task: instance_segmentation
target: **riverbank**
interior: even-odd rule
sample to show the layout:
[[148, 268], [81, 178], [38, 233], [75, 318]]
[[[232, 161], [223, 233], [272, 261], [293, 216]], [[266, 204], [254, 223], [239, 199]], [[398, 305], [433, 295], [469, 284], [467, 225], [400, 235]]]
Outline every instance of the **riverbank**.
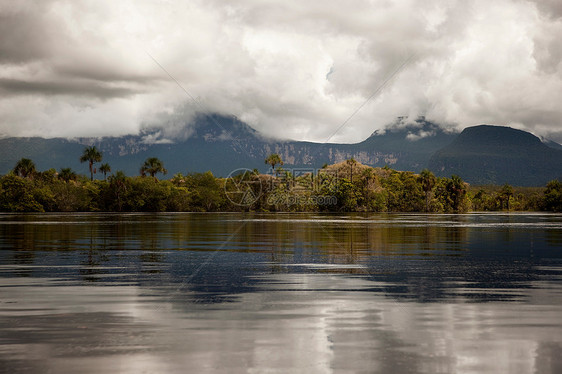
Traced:
[[470, 186], [457, 176], [449, 178], [438, 178], [426, 170], [419, 174], [384, 168], [373, 168], [357, 163], [343, 162], [315, 171], [301, 171], [278, 169], [269, 174], [260, 174], [256, 171], [242, 169], [226, 178], [218, 178], [209, 173], [178, 174], [167, 180], [161, 180], [148, 176], [129, 177], [120, 172], [114, 173], [105, 180], [89, 180], [86, 176], [74, 175], [71, 179], [58, 173], [54, 169], [23, 177], [11, 174], [0, 177], [0, 212], [122, 212], [245, 211], [296, 212], [301, 211], [356, 212], [414, 212], [459, 213], [471, 211], [562, 211], [562, 184], [557, 181], [550, 182], [546, 187], [520, 188], [509, 186]]

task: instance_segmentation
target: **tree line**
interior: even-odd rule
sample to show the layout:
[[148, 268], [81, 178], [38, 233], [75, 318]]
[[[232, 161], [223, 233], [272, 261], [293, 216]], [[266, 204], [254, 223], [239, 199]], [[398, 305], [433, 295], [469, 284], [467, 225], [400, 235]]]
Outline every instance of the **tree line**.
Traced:
[[[0, 177], [0, 212], [85, 212], [108, 211], [122, 212], [209, 211], [260, 211], [405, 212], [461, 213], [471, 211], [547, 211], [562, 212], [562, 184], [557, 180], [550, 181], [544, 188], [517, 188], [509, 185], [478, 187], [470, 186], [459, 177], [439, 178], [427, 169], [419, 173], [394, 170], [388, 167], [374, 168], [359, 163], [353, 159], [305, 173], [282, 169], [283, 161], [278, 154], [269, 155], [264, 163], [271, 166], [271, 173], [261, 174], [256, 170], [224, 178], [215, 177], [211, 172], [183, 174], [179, 173], [166, 180], [158, 180], [157, 174], [168, 174], [162, 161], [155, 157], [148, 158], [140, 167], [138, 176], [127, 176], [121, 171], [112, 172], [111, 166], [106, 163], [96, 167], [103, 159], [101, 152], [94, 146], [85, 148], [79, 160], [88, 165], [89, 178], [68, 168], [37, 171], [33, 161], [25, 158], [18, 161], [11, 172]], [[94, 179], [94, 173], [103, 173], [103, 180]]]

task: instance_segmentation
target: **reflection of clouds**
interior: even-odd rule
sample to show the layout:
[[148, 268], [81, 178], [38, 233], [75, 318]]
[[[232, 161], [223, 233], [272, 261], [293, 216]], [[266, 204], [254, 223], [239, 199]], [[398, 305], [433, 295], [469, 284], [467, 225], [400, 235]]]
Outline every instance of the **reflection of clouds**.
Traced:
[[[276, 284], [265, 291], [242, 294], [235, 305], [214, 306], [210, 311], [204, 306], [193, 305], [191, 313], [184, 308], [165, 308], [165, 312], [148, 318], [152, 323], [167, 324], [155, 332], [155, 340], [169, 349], [165, 360], [173, 372], [184, 365], [194, 371], [220, 371], [230, 367], [233, 372], [288, 372], [319, 373], [349, 371], [384, 372], [457, 372], [461, 373], [482, 372], [541, 372], [545, 358], [556, 365], [560, 356], [549, 356], [549, 352], [559, 351], [562, 344], [562, 329], [559, 325], [560, 308], [552, 306], [547, 310], [537, 310], [536, 306], [501, 303], [456, 304], [395, 302], [368, 292], [360, 292], [372, 286], [371, 282], [360, 279], [321, 275], [300, 274], [263, 277]], [[550, 343], [550, 349], [541, 348]]]
[[[196, 293], [182, 292], [172, 301], [167, 289], [148, 289], [136, 286], [77, 286], [72, 283], [42, 279], [43, 288], [32, 278], [12, 278], [3, 283], [3, 302], [0, 306], [0, 321], [6, 333], [1, 340], [0, 360], [8, 368], [21, 368], [25, 359], [31, 372], [41, 372], [47, 368], [58, 373], [84, 372], [127, 373], [149, 372], [312, 373], [366, 372], [497, 373], [552, 372], [561, 365], [562, 338], [561, 307], [556, 304], [561, 287], [552, 286], [549, 298], [542, 292], [538, 299], [551, 302], [543, 305], [516, 303], [469, 303], [459, 297], [454, 303], [428, 303], [400, 302], [370, 291], [377, 284], [364, 278], [321, 274], [260, 275], [261, 285], [255, 291], [236, 295], [236, 302], [219, 304], [199, 303]], [[528, 289], [529, 299], [536, 290]]]
[[[562, 344], [562, 328], [558, 325], [560, 308], [549, 306], [555, 313], [537, 310], [535, 306], [503, 303], [454, 304], [394, 302], [367, 292], [348, 292], [369, 288], [372, 284], [360, 279], [320, 275], [301, 274], [267, 277], [276, 284], [271, 291], [242, 294], [234, 309], [193, 312], [196, 318], [186, 320], [180, 313], [170, 319], [170, 326], [189, 331], [203, 328], [204, 332], [197, 335], [197, 345], [200, 350], [217, 354], [194, 354], [188, 346], [185, 353], [192, 369], [203, 370], [213, 361], [218, 369], [229, 361], [235, 369], [240, 362], [248, 372], [339, 372], [344, 370], [374, 372], [501, 372], [540, 372], [541, 363], [536, 362], [557, 349], [538, 349], [546, 343], [559, 348]], [[226, 355], [231, 357], [228, 361], [218, 357]], [[556, 362], [560, 359], [555, 356], [547, 359]], [[172, 361], [182, 359], [179, 353]]]

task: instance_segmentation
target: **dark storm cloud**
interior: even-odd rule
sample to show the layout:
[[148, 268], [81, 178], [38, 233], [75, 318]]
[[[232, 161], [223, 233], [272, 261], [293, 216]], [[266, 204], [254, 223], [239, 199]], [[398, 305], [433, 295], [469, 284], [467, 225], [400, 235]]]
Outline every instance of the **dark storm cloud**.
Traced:
[[161, 76], [145, 74], [135, 74], [128, 71], [107, 63], [103, 64], [98, 62], [92, 61], [93, 62], [70, 65], [59, 65], [54, 67], [54, 71], [62, 78], [71, 79], [75, 78], [92, 80], [100, 82], [128, 82], [142, 84], [148, 84], [164, 80]]
[[0, 78], [0, 92], [4, 95], [38, 95], [42, 96], [59, 95], [83, 96], [101, 99], [122, 98], [138, 94], [143, 91], [120, 87], [111, 87], [89, 82], [63, 81], [27, 81], [15, 79], [4, 78]]
[[53, 53], [53, 41], [57, 38], [56, 25], [51, 24], [51, 22], [41, 17], [40, 12], [42, 7], [39, 1], [37, 9], [26, 12], [17, 10], [9, 12], [0, 10], [0, 63], [21, 63], [43, 59], [49, 56]]
[[559, 0], [535, 0], [533, 1], [541, 12], [545, 15], [549, 17], [556, 18], [562, 18], [562, 2]]

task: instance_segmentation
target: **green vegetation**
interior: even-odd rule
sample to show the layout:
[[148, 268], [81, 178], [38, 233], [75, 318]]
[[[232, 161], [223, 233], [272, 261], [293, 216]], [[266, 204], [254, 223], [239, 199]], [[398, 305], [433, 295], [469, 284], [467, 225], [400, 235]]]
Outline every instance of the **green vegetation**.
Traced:
[[544, 192], [544, 197], [542, 203], [544, 209], [556, 212], [562, 212], [562, 183], [557, 180], [553, 180], [548, 183]]
[[278, 154], [270, 154], [265, 160], [265, 164], [267, 164], [271, 166], [273, 171], [275, 169], [276, 164], [283, 165], [283, 162], [281, 158]]
[[96, 171], [93, 166], [96, 162], [101, 162], [102, 158], [102, 153], [94, 146], [90, 146], [92, 147], [86, 147], [81, 157], [80, 158], [80, 163], [87, 162], [89, 163], [89, 169], [91, 176], [91, 181], [93, 181], [93, 175]]
[[107, 178], [107, 173], [111, 172], [111, 168], [109, 164], [108, 163], [104, 163], [99, 167], [99, 171], [103, 173], [104, 177], [104, 180], [108, 179]]
[[420, 183], [425, 195], [425, 212], [430, 212], [430, 203], [432, 195], [433, 189], [437, 181], [436, 177], [427, 169], [423, 169], [418, 178], [418, 182]]
[[[277, 170], [273, 176], [256, 173], [243, 173], [230, 179], [218, 178], [211, 173], [176, 174], [170, 180], [158, 180], [155, 175], [167, 172], [162, 162], [156, 158], [148, 158], [141, 167], [141, 176], [128, 177], [121, 171], [112, 172], [106, 163], [98, 168], [104, 175], [104, 180], [93, 180], [94, 163], [101, 161], [101, 153], [92, 147], [86, 149], [81, 159], [90, 162], [90, 178], [78, 174], [71, 169], [37, 171], [32, 160], [22, 158], [10, 173], [0, 177], [0, 212], [134, 211], [139, 212], [191, 211], [315, 211], [342, 212], [362, 211], [379, 212], [415, 212], [460, 213], [470, 211], [545, 211], [562, 212], [562, 183], [554, 179], [546, 187], [470, 186], [454, 175], [450, 178], [436, 177], [427, 169], [418, 174], [399, 171], [388, 168], [371, 168], [351, 159], [334, 165], [328, 165], [315, 172], [300, 174], [295, 171]], [[283, 163], [278, 155], [268, 163], [274, 167]]]
[[78, 177], [78, 175], [70, 168], [62, 168], [59, 174], [58, 173], [58, 178], [66, 182], [72, 181], [76, 181]]
[[13, 169], [13, 173], [18, 176], [25, 178], [32, 177], [36, 172], [36, 167], [33, 161], [29, 159], [25, 158], [21, 158], [23, 159], [19, 160]]
[[162, 161], [155, 157], [149, 157], [144, 163], [140, 170], [141, 176], [145, 176], [147, 174], [154, 178], [157, 173], [167, 174], [167, 170], [164, 167]]
[[507, 184], [503, 186], [490, 185], [486, 186], [469, 186], [468, 193], [471, 197], [471, 209], [474, 211], [555, 211], [546, 201], [545, 188], [537, 187], [513, 187]]

